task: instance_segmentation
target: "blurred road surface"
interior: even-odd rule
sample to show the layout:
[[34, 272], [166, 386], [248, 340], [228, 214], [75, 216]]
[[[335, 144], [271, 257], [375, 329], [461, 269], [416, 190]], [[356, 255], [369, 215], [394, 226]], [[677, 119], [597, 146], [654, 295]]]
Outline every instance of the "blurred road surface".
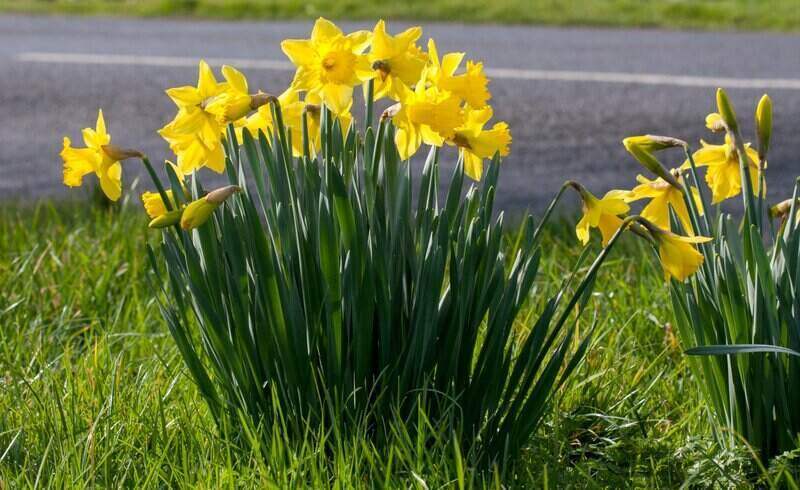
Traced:
[[[509, 121], [514, 139], [511, 156], [505, 161], [498, 193], [499, 206], [511, 211], [527, 208], [539, 212], [566, 178], [578, 179], [597, 194], [613, 187], [631, 186], [640, 169], [619, 143], [624, 136], [649, 133], [677, 136], [697, 145], [700, 138], [719, 140], [704, 129], [704, 116], [714, 108], [714, 87], [727, 86], [748, 135], [752, 133], [752, 109], [763, 91], [769, 92], [775, 104], [775, 126], [769, 172], [770, 198], [776, 200], [789, 193], [794, 177], [800, 173], [800, 37], [791, 35], [714, 33], [517, 27], [425, 23], [422, 43], [429, 36], [436, 38], [441, 51], [466, 51], [470, 58], [484, 61], [490, 76], [496, 118]], [[169, 157], [168, 148], [154, 132], [172, 117], [175, 108], [162, 91], [168, 87], [196, 83], [196, 61], [203, 57], [213, 64], [230, 62], [246, 72], [253, 87], [278, 94], [291, 81], [292, 71], [278, 45], [283, 38], [306, 37], [313, 22], [230, 22], [10, 16], [0, 16], [0, 200], [30, 200], [43, 196], [62, 197], [81, 193], [62, 187], [58, 154], [64, 134], [80, 140], [79, 129], [94, 124], [97, 107], [102, 107], [115, 143], [144, 150], [155, 161]], [[342, 23], [344, 29], [372, 28], [366, 24]], [[675, 166], [681, 161], [678, 153], [665, 158]], [[139, 168], [125, 170], [128, 185]], [[389, 23], [392, 33], [406, 27], [403, 23]]]

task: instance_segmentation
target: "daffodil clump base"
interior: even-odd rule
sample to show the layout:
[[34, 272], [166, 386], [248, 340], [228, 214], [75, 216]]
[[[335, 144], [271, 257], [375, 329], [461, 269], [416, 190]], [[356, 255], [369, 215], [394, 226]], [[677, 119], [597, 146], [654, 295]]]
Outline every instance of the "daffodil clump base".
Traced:
[[[223, 81], [217, 79], [210, 65], [200, 62], [197, 84], [167, 90], [178, 112], [160, 131], [176, 156], [163, 167], [169, 179], [164, 184], [149, 160], [140, 153], [112, 148], [101, 117], [95, 130], [84, 130], [86, 149], [73, 149], [65, 139], [64, 182], [75, 186], [92, 171], [111, 200], [121, 196], [121, 160], [140, 157], [156, 188], [141, 195], [152, 229], [161, 230], [159, 243], [149, 249], [155, 294], [188, 370], [223, 432], [247, 437], [282, 420], [288, 432], [300, 435], [310, 426], [363, 427], [378, 440], [390, 429], [384, 422], [418, 413], [420, 406], [431, 420], [455, 420], [453, 431], [477, 462], [490, 464], [517, 454], [542, 421], [559, 386], [565, 383], [587, 350], [591, 328], [577, 334], [579, 314], [590, 295], [594, 278], [616, 237], [587, 269], [585, 252], [552, 297], [532, 298], [541, 254], [540, 232], [566, 185], [538, 224], [529, 216], [523, 220], [508, 254], [501, 215], [493, 207], [502, 157], [508, 154], [512, 137], [506, 122], [493, 123], [488, 84], [481, 62], [464, 61], [464, 53], [439, 54], [432, 39], [424, 52], [417, 44], [422, 29], [416, 27], [391, 36], [382, 20], [373, 30], [346, 34], [326, 19], [317, 20], [309, 39], [285, 40], [281, 48], [298, 68], [292, 85], [278, 95], [252, 90], [243, 74], [231, 66], [222, 67]], [[444, 200], [440, 202], [440, 157], [453, 146], [457, 160]], [[200, 181], [203, 168], [227, 175], [228, 185], [207, 192]], [[415, 190], [410, 161], [424, 146], [427, 156]], [[351, 114], [356, 89], [364, 94], [366, 121], [356, 121]], [[545, 305], [536, 317], [518, 318], [519, 311], [532, 300]]]
[[[652, 174], [650, 178], [640, 175], [632, 190], [612, 190], [599, 199], [579, 187], [584, 203], [584, 217], [576, 229], [579, 240], [587, 241], [591, 227], [598, 227], [605, 242], [618, 228], [627, 226], [650, 241], [662, 265], [670, 291], [679, 337], [690, 356], [690, 366], [716, 423], [718, 440], [729, 447], [745, 443], [764, 461], [797, 447], [800, 442], [800, 221], [797, 184], [792, 197], [769, 208], [765, 203], [767, 158], [772, 131], [772, 103], [768, 95], [761, 98], [755, 112], [757, 149], [743, 139], [735, 112], [724, 90], [717, 90], [717, 112], [707, 115], [706, 126], [723, 137], [717, 145], [702, 140], [700, 149], [692, 153], [688, 143], [676, 138], [650, 135], [627, 137], [623, 142], [630, 154]], [[682, 163], [668, 171], [656, 154], [671, 149], [682, 150]], [[720, 203], [739, 196], [743, 203], [741, 221], [720, 209]], [[638, 216], [628, 217], [630, 202], [646, 201]]]

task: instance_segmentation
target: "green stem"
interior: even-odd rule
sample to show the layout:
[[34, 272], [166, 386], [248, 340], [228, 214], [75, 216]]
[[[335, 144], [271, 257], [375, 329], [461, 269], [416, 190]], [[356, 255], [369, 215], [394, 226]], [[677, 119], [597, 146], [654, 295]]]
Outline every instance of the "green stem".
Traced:
[[[705, 231], [706, 236], [711, 236], [712, 233], [710, 223], [708, 219], [708, 212], [710, 203], [706, 198], [704, 190], [700, 184], [695, 161], [688, 145], [684, 147], [684, 151], [690, 164], [691, 172], [695, 187], [698, 191], [700, 198], [701, 204], [703, 207], [703, 220], [705, 227]], [[685, 184], [685, 178], [684, 180], [684, 193], [691, 202], [693, 202], [693, 196], [688, 188]]]
[[566, 181], [560, 188], [558, 192], [554, 198], [553, 198], [538, 224], [533, 236], [533, 243], [536, 243], [541, 232], [544, 226], [549, 220], [550, 216], [556, 205], [563, 195], [565, 191], [568, 187], [573, 187], [574, 183], [571, 181]]
[[146, 156], [142, 156], [141, 160], [148, 172], [152, 181], [164, 203], [165, 207], [168, 212], [172, 210], [172, 206], [169, 199], [167, 194], [161, 182], [156, 173], [149, 160]]
[[373, 113], [374, 109], [374, 79], [370, 79], [367, 83], [366, 106], [366, 128], [373, 128], [373, 121], [374, 117]]
[[740, 169], [743, 199], [746, 214], [751, 223], [754, 224], [761, 230], [761, 225], [757, 210], [754, 201], [755, 198], [750, 179], [750, 174], [748, 158], [741, 137], [738, 127], [733, 130], [728, 130], [731, 136], [738, 155]]

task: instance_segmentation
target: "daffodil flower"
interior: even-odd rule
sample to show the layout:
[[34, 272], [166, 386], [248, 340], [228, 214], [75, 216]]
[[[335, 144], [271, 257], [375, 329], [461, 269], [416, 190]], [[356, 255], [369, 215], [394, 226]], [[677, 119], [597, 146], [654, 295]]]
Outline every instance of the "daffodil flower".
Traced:
[[[742, 182], [738, 156], [736, 148], [727, 134], [723, 145], [713, 145], [701, 140], [702, 147], [692, 155], [697, 167], [707, 167], [706, 180], [712, 191], [712, 203], [715, 204], [740, 194]], [[749, 173], [753, 189], [758, 189], [759, 162], [758, 153], [747, 143], [745, 147]], [[688, 160], [683, 164], [682, 169], [689, 168], [690, 163]], [[763, 193], [767, 189], [762, 189]]]
[[224, 64], [222, 71], [227, 84], [223, 92], [212, 98], [205, 107], [206, 112], [214, 115], [219, 125], [226, 125], [240, 120], [256, 109], [268, 103], [269, 95], [262, 93], [252, 94], [248, 93], [248, 83], [246, 78], [241, 72], [230, 66]]
[[181, 215], [180, 222], [180, 226], [185, 230], [190, 230], [198, 227], [205, 223], [210, 217], [215, 209], [219, 207], [228, 197], [241, 190], [238, 186], [230, 185], [210, 192], [205, 196], [198, 199], [186, 205]]
[[682, 282], [695, 273], [703, 263], [705, 257], [696, 249], [695, 244], [708, 242], [712, 238], [700, 236], [681, 236], [665, 230], [655, 231], [651, 229], [653, 238], [658, 242], [659, 255], [666, 281], [671, 277]]
[[346, 35], [331, 22], [321, 17], [315, 23], [309, 40], [284, 40], [280, 45], [286, 56], [298, 67], [292, 84], [296, 89], [315, 93], [336, 114], [349, 111], [352, 101], [353, 88], [373, 77], [374, 73], [367, 57], [364, 53], [370, 42], [370, 33], [366, 31], [359, 31]]
[[166, 93], [179, 108], [178, 114], [170, 124], [175, 131], [184, 134], [195, 134], [208, 146], [212, 146], [220, 141], [221, 130], [215, 115], [207, 111], [206, 105], [215, 97], [221, 94], [228, 88], [226, 83], [218, 83], [210, 67], [206, 62], [201, 60], [198, 69], [198, 82], [196, 87], [186, 86], [168, 89]]
[[119, 162], [125, 159], [135, 157], [142, 157], [141, 153], [134, 150], [125, 150], [111, 145], [111, 137], [107, 132], [102, 110], [99, 110], [95, 128], [85, 128], [81, 131], [86, 148], [73, 148], [69, 137], [63, 137], [63, 148], [60, 154], [63, 161], [63, 183], [70, 187], [77, 187], [81, 185], [85, 175], [95, 173], [99, 180], [102, 191], [111, 201], [117, 201], [121, 195], [121, 166]]
[[450, 91], [465, 101], [471, 107], [476, 109], [483, 108], [491, 97], [488, 87], [488, 79], [484, 72], [482, 63], [478, 62], [468, 61], [466, 65], [466, 72], [459, 74], [455, 74], [466, 54], [458, 52], [445, 54], [440, 61], [436, 44], [432, 38], [428, 40], [428, 54], [431, 65], [427, 73], [430, 82], [441, 90]]
[[491, 129], [485, 130], [484, 127], [493, 115], [493, 110], [489, 105], [481, 109], [471, 110], [467, 112], [465, 124], [455, 129], [453, 139], [448, 142], [457, 146], [464, 160], [464, 171], [472, 180], [480, 181], [483, 170], [483, 159], [492, 158], [497, 152], [502, 156], [508, 156], [512, 138], [507, 123], [503, 122], [495, 123]]
[[620, 190], [612, 190], [606, 193], [600, 200], [581, 186], [577, 186], [583, 205], [583, 216], [576, 226], [576, 234], [579, 240], [585, 245], [590, 241], [590, 228], [598, 228], [601, 233], [603, 246], [607, 245], [609, 241], [620, 227], [623, 221], [620, 216], [627, 214], [630, 208], [626, 201], [628, 191]]
[[368, 59], [376, 75], [374, 79], [374, 98], [378, 99], [387, 96], [394, 100], [399, 100], [401, 87], [411, 87], [418, 81], [427, 61], [427, 55], [415, 44], [423, 32], [420, 26], [412, 27], [393, 37], [387, 33], [384, 21], [380, 20], [374, 27]]
[[[661, 178], [650, 180], [639, 174], [636, 179], [639, 184], [631, 190], [625, 199], [627, 203], [645, 199], [650, 199], [649, 203], [644, 207], [640, 215], [660, 228], [670, 230], [670, 207], [675, 211], [685, 231], [690, 234], [694, 234], [688, 210], [683, 197], [683, 191]], [[703, 212], [702, 203], [697, 188], [691, 187], [693, 198], [701, 216]], [[682, 181], [677, 171], [673, 170], [672, 174]]]
[[177, 163], [181, 173], [186, 174], [205, 166], [221, 174], [224, 170], [224, 155], [221, 142], [222, 134], [222, 127], [218, 121], [216, 115], [208, 111], [206, 105], [214, 98], [228, 89], [228, 83], [218, 83], [210, 67], [205, 61], [200, 61], [198, 71], [198, 82], [196, 87], [186, 86], [169, 89], [166, 93], [180, 109], [172, 121], [159, 130], [159, 134], [166, 140], [177, 157]]
[[442, 91], [435, 87], [426, 87], [421, 80], [413, 90], [403, 87], [401, 91], [401, 103], [391, 119], [396, 127], [395, 140], [401, 159], [406, 160], [412, 156], [419, 148], [423, 142], [429, 145], [442, 146], [446, 140], [452, 140], [455, 135], [455, 130], [464, 124], [464, 116], [461, 109], [461, 102], [459, 98], [450, 92]]

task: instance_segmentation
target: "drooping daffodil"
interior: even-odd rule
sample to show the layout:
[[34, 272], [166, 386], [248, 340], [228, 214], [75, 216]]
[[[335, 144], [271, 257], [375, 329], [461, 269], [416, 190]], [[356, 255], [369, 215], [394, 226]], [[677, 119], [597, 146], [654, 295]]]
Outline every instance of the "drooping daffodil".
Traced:
[[102, 192], [111, 200], [116, 202], [121, 196], [121, 177], [122, 171], [120, 161], [135, 157], [143, 157], [139, 151], [124, 149], [111, 145], [111, 135], [107, 132], [102, 110], [99, 110], [95, 128], [84, 128], [82, 132], [85, 148], [73, 148], [69, 137], [63, 137], [63, 148], [60, 154], [63, 161], [63, 181], [66, 186], [75, 187], [82, 185], [83, 177], [91, 173], [97, 174]]
[[418, 81], [427, 61], [427, 55], [415, 44], [423, 32], [420, 26], [412, 27], [394, 36], [387, 33], [384, 20], [380, 20], [375, 26], [372, 35], [371, 45], [368, 57], [371, 66], [375, 71], [376, 75], [374, 79], [374, 98], [379, 99], [386, 96], [394, 100], [399, 100], [401, 87], [412, 87]]
[[467, 110], [465, 124], [455, 129], [453, 138], [448, 142], [457, 146], [463, 158], [465, 174], [474, 180], [480, 181], [483, 171], [483, 159], [492, 158], [497, 153], [501, 156], [508, 156], [512, 138], [508, 125], [504, 122], [495, 123], [491, 129], [483, 129], [494, 113], [489, 105], [481, 109]]
[[321, 17], [315, 23], [310, 39], [297, 39], [285, 40], [280, 44], [283, 51], [297, 69], [292, 85], [297, 89], [316, 94], [333, 112], [338, 113], [349, 111], [352, 101], [353, 88], [375, 76], [367, 56], [364, 53], [370, 42], [371, 34], [367, 31], [359, 31], [346, 35], [331, 22]]
[[711, 241], [710, 237], [696, 236], [681, 236], [666, 230], [659, 230], [649, 229], [658, 246], [659, 255], [666, 280], [673, 278], [679, 281], [684, 281], [698, 270], [704, 261], [704, 257], [694, 245]]
[[573, 184], [580, 195], [582, 203], [583, 216], [576, 226], [576, 234], [578, 238], [584, 245], [590, 241], [590, 228], [598, 228], [602, 237], [602, 245], [606, 246], [610, 240], [620, 227], [623, 221], [621, 217], [628, 213], [630, 206], [625, 202], [629, 191], [619, 190], [612, 190], [608, 192], [599, 200], [582, 186]]
[[[651, 199], [644, 207], [640, 215], [660, 228], [670, 230], [670, 208], [674, 210], [678, 217], [685, 232], [689, 234], [694, 234], [688, 209], [684, 199], [682, 190], [659, 177], [654, 180], [650, 180], [639, 174], [636, 179], [639, 184], [631, 190], [625, 199], [627, 203], [645, 199]], [[692, 194], [696, 207], [702, 216], [703, 211], [702, 202], [697, 188], [691, 187]], [[679, 183], [684, 183], [677, 169], [670, 171]]]

